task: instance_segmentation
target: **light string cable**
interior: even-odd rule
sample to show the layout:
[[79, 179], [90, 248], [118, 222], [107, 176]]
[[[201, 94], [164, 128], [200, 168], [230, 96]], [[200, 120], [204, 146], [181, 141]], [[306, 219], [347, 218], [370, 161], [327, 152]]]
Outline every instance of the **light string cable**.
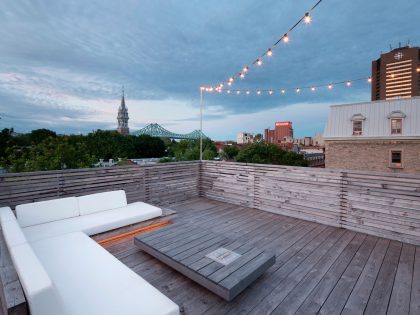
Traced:
[[231, 86], [237, 78], [244, 79], [246, 74], [248, 73], [251, 67], [256, 66], [261, 66], [263, 62], [263, 58], [267, 56], [267, 57], [271, 57], [273, 54], [273, 50], [277, 47], [280, 42], [289, 43], [289, 35], [297, 26], [303, 22], [306, 24], [310, 24], [311, 20], [312, 20], [311, 13], [323, 0], [318, 0], [312, 8], [305, 13], [300, 19], [269, 48], [256, 59], [254, 61], [243, 67], [241, 71], [231, 76], [224, 82], [220, 83], [216, 86], [201, 87], [199, 88], [205, 89], [205, 88], [209, 89], [211, 88], [216, 90], [223, 89], [226, 85]]
[[293, 88], [278, 88], [274, 89], [270, 88], [250, 89], [214, 89], [211, 87], [203, 87], [202, 90], [206, 92], [215, 92], [231, 94], [247, 94], [245, 95], [255, 94], [259, 95], [266, 94], [272, 95], [278, 93], [283, 95], [291, 91], [295, 93], [299, 93], [305, 90], [308, 90], [312, 92], [316, 92], [321, 88], [327, 88], [327, 90], [332, 90], [335, 86], [340, 85], [344, 85], [347, 87], [352, 87], [354, 82], [365, 81], [370, 84], [372, 81], [372, 77], [362, 77], [362, 78], [333, 82], [325, 84], [318, 84], [301, 86]]

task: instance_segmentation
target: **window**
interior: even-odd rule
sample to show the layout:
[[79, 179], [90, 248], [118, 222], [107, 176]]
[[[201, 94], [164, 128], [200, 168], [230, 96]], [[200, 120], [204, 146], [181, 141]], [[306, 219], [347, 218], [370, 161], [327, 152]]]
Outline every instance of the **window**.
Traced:
[[394, 135], [398, 135], [402, 134], [402, 120], [401, 118], [397, 118], [395, 119], [391, 119], [391, 134]]
[[390, 153], [390, 167], [397, 168], [401, 168], [402, 166], [402, 151], [400, 150], [391, 150]]
[[362, 129], [363, 121], [361, 120], [353, 120], [353, 135], [362, 135]]

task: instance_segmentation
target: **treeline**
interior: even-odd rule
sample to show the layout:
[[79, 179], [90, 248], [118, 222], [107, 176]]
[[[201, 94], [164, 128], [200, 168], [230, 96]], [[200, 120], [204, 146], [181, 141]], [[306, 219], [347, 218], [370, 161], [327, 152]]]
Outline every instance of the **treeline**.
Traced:
[[[39, 129], [27, 134], [15, 134], [12, 129], [3, 129], [0, 133], [0, 166], [10, 172], [19, 172], [83, 168], [92, 167], [101, 159], [107, 160], [112, 159], [117, 160], [121, 159], [121, 165], [126, 164], [128, 158], [162, 158], [160, 162], [166, 162], [196, 160], [200, 159], [200, 142], [196, 140], [186, 140], [176, 141], [147, 136], [124, 136], [115, 131], [108, 131], [98, 130], [86, 135], [58, 135], [49, 129]], [[273, 144], [255, 143], [241, 147], [233, 145], [224, 147], [223, 151], [217, 152], [214, 142], [209, 139], [203, 139], [203, 159], [210, 160], [217, 158], [225, 160], [249, 163], [272, 164], [298, 166], [308, 166], [302, 155], [283, 150]]]
[[157, 158], [166, 156], [167, 147], [162, 139], [145, 135], [139, 136], [124, 136], [115, 131], [106, 131], [98, 130], [87, 135], [58, 135], [53, 131], [46, 129], [39, 129], [27, 134], [14, 134], [13, 129], [3, 129], [0, 134], [0, 165], [8, 171], [12, 172], [16, 172], [63, 169], [68, 168], [78, 168], [91, 167], [100, 159], [109, 160], [107, 159], [148, 158]]

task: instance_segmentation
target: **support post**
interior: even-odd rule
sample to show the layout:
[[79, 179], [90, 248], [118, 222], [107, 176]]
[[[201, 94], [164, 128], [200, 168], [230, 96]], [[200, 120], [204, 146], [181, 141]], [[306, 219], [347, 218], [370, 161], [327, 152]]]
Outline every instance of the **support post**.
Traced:
[[202, 124], [203, 106], [203, 87], [200, 87], [200, 161], [202, 161], [202, 156], [203, 152], [202, 147], [203, 143], [202, 142], [203, 139], [202, 138], [203, 133], [202, 128]]

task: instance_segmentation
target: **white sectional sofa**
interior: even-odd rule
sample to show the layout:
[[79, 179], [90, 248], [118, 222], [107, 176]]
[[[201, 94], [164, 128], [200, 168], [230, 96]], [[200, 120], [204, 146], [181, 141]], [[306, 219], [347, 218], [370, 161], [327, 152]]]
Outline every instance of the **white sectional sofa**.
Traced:
[[162, 215], [161, 209], [142, 202], [127, 204], [124, 190], [77, 197], [65, 198], [16, 206], [17, 219], [9, 207], [0, 208], [0, 222], [5, 240], [28, 302], [31, 314], [38, 315], [81, 314], [153, 314], [172, 315], [179, 314], [179, 307], [155, 288], [105, 250], [88, 236], [153, 218]]

